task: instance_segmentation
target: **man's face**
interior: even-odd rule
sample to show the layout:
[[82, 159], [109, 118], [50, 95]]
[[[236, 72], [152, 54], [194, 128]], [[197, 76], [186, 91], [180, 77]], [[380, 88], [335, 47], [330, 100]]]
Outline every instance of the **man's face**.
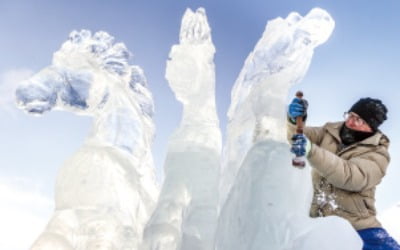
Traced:
[[349, 128], [356, 131], [367, 132], [373, 132], [373, 131], [369, 125], [360, 117], [355, 113], [354, 112], [350, 112], [345, 114], [345, 125]]

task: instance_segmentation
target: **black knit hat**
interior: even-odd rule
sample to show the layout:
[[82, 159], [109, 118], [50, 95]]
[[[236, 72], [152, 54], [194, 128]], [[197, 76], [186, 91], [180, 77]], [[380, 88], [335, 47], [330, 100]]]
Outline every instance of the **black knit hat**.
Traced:
[[350, 108], [349, 112], [353, 112], [360, 116], [371, 128], [375, 132], [379, 126], [387, 119], [387, 109], [386, 107], [380, 100], [371, 98], [367, 97], [369, 98], [362, 98], [357, 102]]

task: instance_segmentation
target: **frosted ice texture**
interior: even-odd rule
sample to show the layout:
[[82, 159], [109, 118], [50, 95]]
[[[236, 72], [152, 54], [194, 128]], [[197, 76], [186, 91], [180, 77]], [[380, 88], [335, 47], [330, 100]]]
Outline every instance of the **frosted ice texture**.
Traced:
[[[277, 249], [297, 250], [330, 249], [361, 249], [361, 241], [349, 223], [337, 217], [310, 220], [308, 213], [311, 196], [310, 169], [296, 170], [290, 164], [292, 156], [285, 141], [285, 102], [289, 88], [302, 79], [310, 63], [314, 48], [328, 39], [334, 27], [334, 21], [324, 10], [314, 9], [304, 17], [292, 12], [286, 19], [278, 18], [269, 22], [262, 37], [246, 61], [232, 91], [232, 103], [228, 114], [229, 122], [222, 164], [220, 159], [221, 137], [215, 104], [215, 73], [213, 59], [215, 51], [204, 9], [200, 8], [194, 13], [188, 9], [183, 17], [179, 44], [172, 47], [167, 65], [166, 77], [176, 97], [183, 105], [182, 123], [170, 138], [165, 166], [165, 180], [154, 212], [158, 191], [154, 180], [153, 165], [150, 148], [154, 133], [152, 97], [141, 69], [128, 63], [130, 54], [123, 44], [114, 42], [112, 37], [103, 31], [92, 34], [88, 31], [72, 32], [69, 39], [54, 55], [52, 64], [41, 71], [19, 87], [16, 93], [18, 105], [29, 113], [39, 115], [56, 108], [94, 117], [92, 132], [79, 151], [68, 160], [61, 169], [56, 184], [56, 210], [47, 227], [34, 244], [32, 249], [86, 249], [206, 250]], [[218, 219], [218, 179], [223, 195]], [[220, 164], [224, 169], [220, 178]]]
[[221, 190], [221, 203], [223, 204], [246, 154], [256, 141], [267, 139], [286, 142], [286, 101], [289, 89], [303, 78], [309, 67], [315, 48], [326, 41], [334, 29], [334, 21], [327, 12], [316, 7], [303, 17], [294, 12], [290, 13], [286, 19], [278, 18], [269, 21], [261, 38], [247, 58], [241, 71], [234, 85], [231, 95], [231, 103], [228, 113], [227, 137], [223, 151]]
[[221, 187], [221, 208], [216, 237], [216, 249], [221, 250], [244, 249], [248, 250], [265, 249], [305, 250], [322, 249], [361, 249], [361, 240], [348, 222], [338, 217], [332, 217], [321, 219], [310, 219], [308, 213], [312, 194], [310, 168], [299, 170], [291, 166], [291, 156], [286, 139], [286, 99], [290, 88], [304, 77], [310, 64], [314, 49], [328, 39], [334, 27], [334, 21], [326, 11], [316, 8], [303, 17], [296, 13], [291, 13], [286, 19], [278, 18], [268, 22], [265, 32], [247, 59], [232, 91], [232, 101], [228, 114], [229, 120], [222, 164]]
[[213, 250], [215, 230], [217, 221], [219, 167], [220, 163], [221, 137], [215, 102], [215, 72], [213, 60], [215, 49], [211, 39], [210, 28], [203, 8], [199, 8], [195, 13], [188, 8], [183, 16], [180, 33], [180, 43], [172, 47], [166, 70], [166, 77], [172, 90], [177, 98], [183, 105], [183, 111], [181, 123], [170, 139], [165, 164], [165, 178], [156, 209], [145, 229], [143, 249], [160, 250], [173, 250], [177, 249], [192, 250]]
[[313, 219], [308, 216], [311, 202], [311, 176], [309, 168], [299, 170], [291, 166], [291, 156], [288, 144], [268, 139], [255, 143], [247, 154], [239, 171], [237, 177], [226, 202], [221, 210], [217, 229], [215, 249], [220, 250], [242, 249], [251, 250], [271, 249], [276, 250], [335, 250], [339, 249], [345, 250], [362, 249], [361, 240], [356, 232], [348, 222], [338, 217], [329, 217]]
[[31, 114], [40, 115], [54, 109], [69, 111], [81, 115], [93, 116], [93, 125], [90, 134], [81, 147], [61, 168], [57, 177], [55, 193], [55, 211], [46, 228], [33, 245], [31, 249], [40, 250], [76, 249], [80, 250], [101, 249], [136, 249], [142, 238], [143, 228], [154, 207], [158, 194], [151, 152], [151, 146], [154, 135], [153, 110], [153, 98], [147, 87], [147, 81], [141, 68], [128, 63], [130, 53], [123, 43], [114, 43], [114, 38], [105, 32], [97, 32], [92, 35], [89, 30], [73, 31], [69, 38], [53, 56], [52, 64], [41, 71], [19, 86], [16, 92], [18, 106]]

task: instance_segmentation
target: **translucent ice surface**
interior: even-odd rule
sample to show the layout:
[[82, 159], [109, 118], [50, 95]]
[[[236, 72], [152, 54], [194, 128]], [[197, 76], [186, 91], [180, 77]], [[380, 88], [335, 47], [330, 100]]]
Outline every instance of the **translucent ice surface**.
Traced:
[[179, 42], [171, 47], [165, 76], [176, 98], [183, 105], [182, 119], [179, 126], [170, 137], [164, 166], [165, 178], [160, 193], [155, 182], [151, 146], [155, 130], [153, 119], [154, 108], [152, 96], [147, 87], [147, 80], [141, 68], [128, 63], [130, 53], [123, 43], [114, 43], [114, 38], [105, 32], [74, 31], [58, 52], [54, 53], [52, 64], [21, 84], [16, 92], [18, 106], [30, 114], [39, 115], [57, 109], [93, 117], [93, 128], [80, 149], [66, 161], [60, 170], [56, 185], [55, 198], [56, 209], [46, 228], [33, 245], [34, 250], [76, 249], [81, 250], [101, 249], [136, 250], [317, 250], [346, 250], [361, 249], [361, 240], [348, 222], [338, 217], [311, 219], [308, 214], [312, 192], [310, 168], [299, 170], [291, 166], [292, 157], [286, 139], [286, 100], [290, 88], [300, 81], [306, 74], [316, 47], [328, 40], [334, 28], [334, 21], [326, 11], [316, 8], [303, 17], [296, 13], [291, 13], [285, 18], [277, 18], [268, 22], [264, 33], [246, 60], [232, 90], [232, 101], [228, 113], [229, 122], [226, 133], [226, 142], [222, 150], [221, 132], [216, 110], [215, 84], [214, 46], [205, 10], [201, 7], [194, 12], [188, 8], [182, 19]]
[[219, 165], [220, 164], [221, 136], [216, 110], [215, 99], [215, 72], [213, 60], [215, 49], [211, 39], [210, 28], [208, 24], [204, 9], [200, 8], [195, 12], [186, 9], [182, 22], [180, 34], [180, 43], [172, 47], [170, 53], [170, 59], [167, 63], [166, 76], [170, 86], [176, 97], [183, 105], [183, 111], [181, 123], [170, 139], [165, 164], [165, 179], [155, 211], [146, 227], [143, 249], [160, 250], [173, 250], [177, 249], [194, 250], [206, 250], [213, 249], [215, 231], [217, 220]]
[[283, 250], [315, 250], [319, 249], [330, 250], [340, 249], [345, 250], [361, 249], [361, 240], [356, 232], [348, 222], [338, 217], [329, 217], [313, 219], [308, 216], [312, 192], [310, 168], [299, 170], [291, 165], [291, 156], [288, 144], [268, 139], [255, 143], [246, 156], [238, 174], [235, 182], [225, 204], [221, 209], [216, 238], [216, 249], [221, 250], [235, 249], [258, 250], [264, 249]]
[[228, 113], [229, 122], [227, 129], [227, 138], [223, 151], [221, 190], [221, 204], [225, 201], [227, 195], [246, 154], [254, 142], [264, 139], [272, 139], [278, 141], [286, 141], [286, 101], [289, 89], [304, 77], [310, 64], [315, 48], [326, 41], [334, 29], [334, 21], [326, 11], [316, 8], [303, 17], [296, 13], [290, 13], [287, 18], [277, 18], [268, 22], [264, 32], [254, 49], [248, 56], [240, 73], [234, 85], [231, 96], [231, 103]]
[[356, 232], [348, 222], [338, 217], [332, 217], [320, 219], [311, 219], [308, 215], [312, 193], [310, 168], [300, 170], [291, 166], [291, 155], [286, 139], [286, 99], [290, 88], [304, 77], [310, 64], [315, 47], [327, 41], [334, 27], [334, 21], [327, 12], [321, 9], [312, 9], [304, 18], [296, 13], [290, 13], [286, 19], [279, 18], [269, 21], [262, 37], [248, 57], [232, 90], [232, 102], [228, 113], [229, 121], [222, 163], [221, 188], [221, 207], [216, 237], [216, 250], [244, 249], [248, 250], [269, 249], [280, 250], [349, 249], [361, 249], [361, 241]]
[[93, 126], [90, 134], [78, 151], [67, 160], [60, 170], [57, 178], [55, 194], [55, 211], [45, 230], [38, 238], [31, 249], [39, 250], [76, 249], [82, 250], [97, 249], [137, 249], [142, 237], [143, 228], [154, 207], [158, 194], [151, 152], [151, 146], [154, 136], [153, 109], [153, 98], [147, 87], [147, 81], [141, 68], [127, 63], [130, 53], [123, 43], [114, 43], [114, 38], [105, 32], [92, 33], [86, 30], [72, 32], [69, 38], [53, 56], [52, 64], [42, 70], [25, 82], [20, 85], [16, 92], [18, 106], [31, 114], [40, 115], [52, 110], [58, 109], [93, 117]]

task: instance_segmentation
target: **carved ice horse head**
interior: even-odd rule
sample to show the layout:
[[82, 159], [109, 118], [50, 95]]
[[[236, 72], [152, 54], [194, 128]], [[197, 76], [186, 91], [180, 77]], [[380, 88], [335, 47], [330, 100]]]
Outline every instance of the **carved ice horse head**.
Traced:
[[146, 79], [140, 67], [128, 64], [130, 53], [123, 43], [114, 43], [114, 38], [105, 32], [97, 32], [92, 35], [90, 31], [72, 31], [69, 38], [53, 56], [52, 63], [20, 85], [16, 92], [17, 103], [20, 108], [31, 114], [38, 115], [56, 109], [68, 111], [81, 115], [93, 116], [93, 129], [84, 144], [61, 168], [58, 175], [55, 192], [55, 212], [44, 232], [38, 237], [32, 249], [107, 249], [111, 245], [118, 249], [134, 249], [141, 237], [142, 228], [155, 202], [158, 192], [155, 182], [151, 148], [154, 132], [152, 95], [148, 89]]
[[[64, 110], [83, 115], [95, 116], [93, 134], [107, 130], [108, 134], [102, 134], [100, 140], [120, 147], [130, 152], [134, 150], [134, 145], [126, 145], [128, 140], [132, 142], [142, 135], [146, 135], [144, 141], [151, 141], [154, 133], [154, 127], [152, 119], [154, 108], [152, 96], [147, 87], [147, 82], [142, 70], [139, 66], [130, 65], [128, 61], [131, 54], [123, 43], [114, 43], [114, 38], [107, 33], [102, 31], [92, 34], [87, 30], [71, 32], [69, 38], [58, 51], [54, 53], [52, 63], [20, 85], [16, 92], [17, 103], [20, 108], [31, 114], [39, 115], [54, 109]], [[124, 135], [117, 135], [121, 128]]]

